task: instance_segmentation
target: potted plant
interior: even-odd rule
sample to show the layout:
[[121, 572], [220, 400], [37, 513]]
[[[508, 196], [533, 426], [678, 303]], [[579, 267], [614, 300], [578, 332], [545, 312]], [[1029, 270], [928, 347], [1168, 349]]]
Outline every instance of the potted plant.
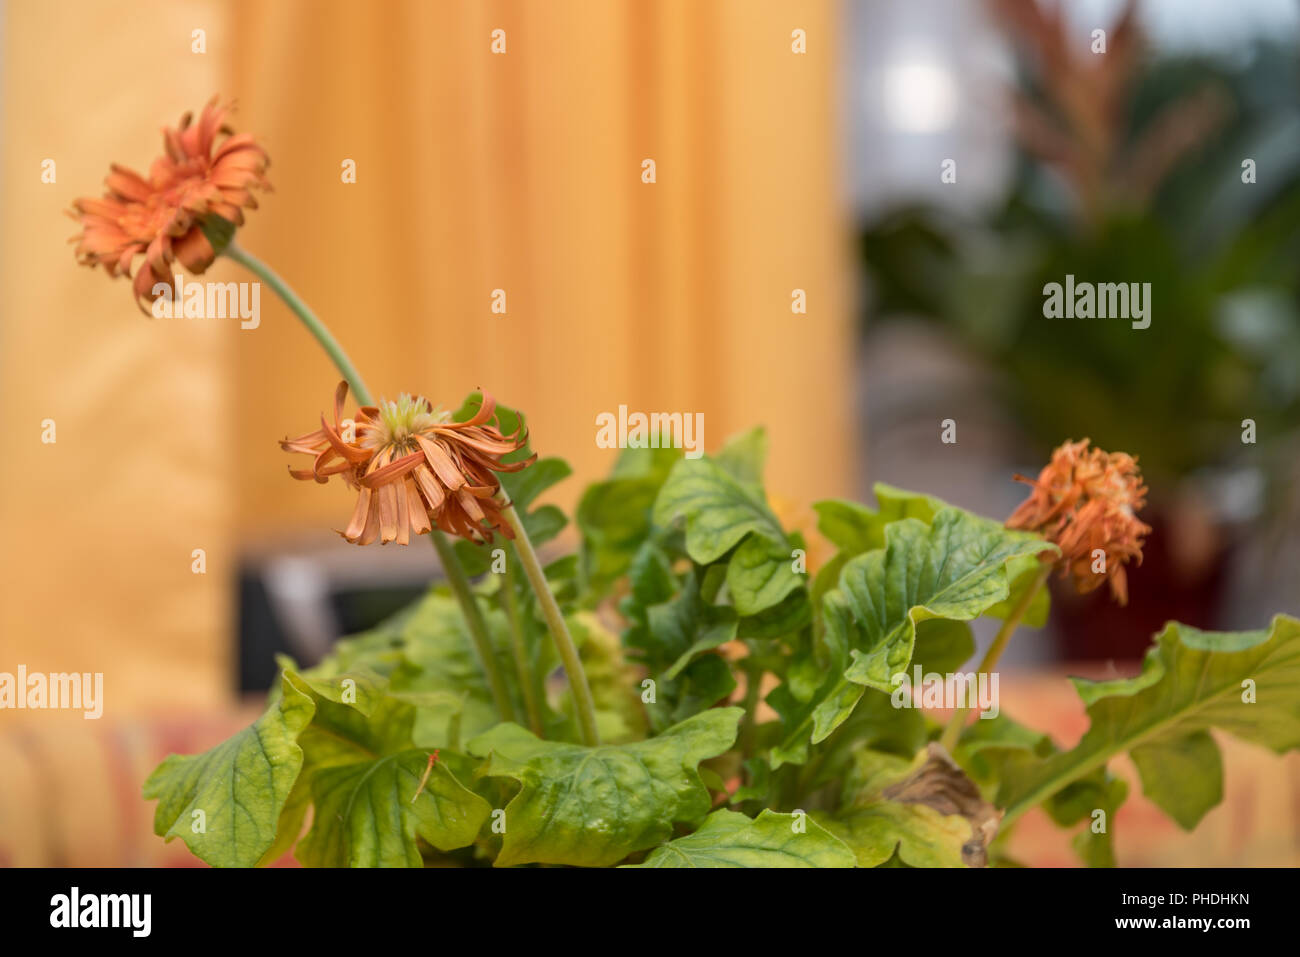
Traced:
[[[1052, 571], [1083, 593], [1104, 587], [1121, 603], [1149, 530], [1138, 516], [1147, 494], [1134, 458], [1071, 441], [1060, 446], [1007, 523], [971, 514], [929, 496], [878, 485], [874, 507], [839, 500], [817, 503], [818, 528], [836, 552], [814, 568], [802, 532], [785, 528], [764, 493], [765, 433], [754, 429], [705, 457], [685, 457], [673, 448], [626, 448], [610, 476], [585, 488], [575, 513], [578, 549], [544, 563], [538, 553], [571, 519], [539, 498], [571, 470], [532, 451], [523, 415], [477, 393], [451, 413], [408, 393], [375, 402], [336, 339], [285, 283], [232, 239], [265, 176], [266, 155], [251, 137], [231, 134], [216, 102], [166, 135], [167, 154], [144, 177], [114, 166], [105, 198], [78, 202], [81, 261], [130, 276], [139, 303], [165, 296], [174, 262], [200, 273], [220, 254], [245, 264], [282, 297], [336, 362], [343, 378], [320, 428], [281, 444], [301, 459], [294, 478], [347, 484], [357, 497], [341, 536], [358, 546], [432, 539], [447, 577], [414, 604], [305, 669], [285, 659], [263, 714], [246, 729], [204, 754], [168, 757], [145, 783], [145, 797], [156, 801], [155, 830], [214, 866], [253, 866], [292, 853], [311, 866], [976, 866], [1004, 862], [1006, 834], [1025, 811], [1043, 806], [1062, 827], [1083, 824], [1076, 843], [1088, 864], [1114, 863], [1110, 821], [1128, 789], [1107, 767], [1123, 751], [1137, 763], [1147, 796], [1188, 829], [1219, 800], [1222, 774], [1213, 727], [1283, 752], [1300, 742], [1300, 620], [1280, 615], [1259, 632], [1209, 633], [1171, 622], [1157, 634], [1139, 675], [1100, 682], [1075, 681], [1092, 726], [1071, 750], [999, 711], [996, 662], [1019, 626], [1043, 623]], [[983, 616], [1002, 622], [977, 669], [961, 671], [975, 649], [969, 622]]]

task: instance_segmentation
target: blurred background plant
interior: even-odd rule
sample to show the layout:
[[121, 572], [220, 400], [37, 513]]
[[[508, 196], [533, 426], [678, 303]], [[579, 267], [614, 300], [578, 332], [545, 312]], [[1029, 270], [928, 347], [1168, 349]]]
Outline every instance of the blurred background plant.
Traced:
[[[1154, 527], [1145, 565], [1134, 574], [1133, 607], [1118, 612], [1098, 596], [1075, 602], [1058, 590], [1054, 623], [1067, 659], [1140, 655], [1149, 631], [1175, 616], [1210, 628], [1257, 617], [1263, 591], [1280, 591], [1284, 604], [1295, 589], [1285, 556], [1296, 547], [1296, 414], [1300, 408], [1300, 92], [1294, 31], [1259, 32], [1218, 47], [1161, 47], [1146, 27], [1167, 4], [1126, 2], [1104, 19], [1035, 0], [990, 0], [979, 14], [1003, 60], [981, 57], [969, 69], [984, 79], [968, 85], [957, 71], [911, 84], [892, 108], [924, 130], [933, 115], [960, 129], [966, 107], [1006, 139], [1005, 174], [985, 174], [956, 147], [934, 154], [926, 171], [938, 182], [941, 160], [956, 156], [956, 184], [874, 205], [861, 219], [867, 347], [899, 348], [896, 325], [931, 324], [960, 367], [992, 374], [948, 375], [949, 388], [917, 391], [910, 412], [936, 432], [940, 418], [973, 408], [1010, 427], [1016, 436], [1002, 452], [1019, 462], [1040, 459], [1061, 439], [1089, 437], [1103, 447], [1137, 453], [1152, 493], [1146, 518]], [[1151, 283], [1152, 325], [1141, 331], [1118, 319], [1045, 319], [1043, 286], [1069, 275], [1079, 281]], [[988, 199], [969, 201], [971, 169]], [[1254, 421], [1256, 444], [1242, 441], [1246, 418]], [[888, 470], [892, 457], [875, 453], [869, 460]]]

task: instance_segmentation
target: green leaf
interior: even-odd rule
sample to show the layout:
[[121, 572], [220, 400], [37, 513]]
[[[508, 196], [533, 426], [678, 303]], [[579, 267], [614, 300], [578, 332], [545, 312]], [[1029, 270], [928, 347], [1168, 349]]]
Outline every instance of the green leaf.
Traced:
[[713, 458], [715, 462], [741, 485], [750, 489], [761, 496], [763, 474], [768, 452], [768, 437], [765, 429], [759, 427], [730, 438]]
[[819, 667], [810, 649], [803, 649], [792, 658], [786, 670], [785, 681], [768, 695], [766, 702], [781, 715], [784, 731], [781, 741], [772, 748], [770, 758], [773, 771], [787, 763], [802, 763], [806, 760], [809, 743], [821, 741], [852, 714], [865, 690], [862, 686], [849, 683], [844, 677], [849, 661], [850, 638], [853, 627], [851, 611], [842, 593], [837, 590], [827, 594], [822, 600], [824, 629], [823, 644], [827, 660], [824, 668]]
[[[642, 864], [629, 866], [652, 868], [846, 868], [855, 866], [855, 855], [846, 845], [814, 821], [765, 809], [756, 820], [740, 813], [723, 809], [711, 813], [697, 831], [656, 848]], [[796, 820], [805, 828], [801, 833], [796, 830]]]
[[[632, 599], [623, 603], [622, 610], [631, 622], [623, 637], [623, 642], [655, 683], [654, 700], [647, 703], [646, 712], [653, 728], [660, 731], [716, 703], [733, 691], [737, 684], [726, 662], [710, 652], [736, 637], [738, 623], [734, 608], [709, 604], [701, 596], [711, 573], [724, 571], [721, 566], [695, 567], [687, 576], [679, 594], [669, 600], [643, 607], [635, 599], [638, 594], [656, 598], [677, 580], [671, 574], [664, 580], [654, 561], [642, 563], [640, 555], [637, 562], [646, 569], [634, 578]], [[641, 555], [657, 552], [652, 548]]]
[[291, 790], [277, 822], [274, 842], [262, 855], [257, 863], [259, 867], [272, 865], [291, 851], [302, 835], [304, 823], [311, 806], [310, 781], [309, 776], [301, 773]]
[[[471, 737], [500, 721], [458, 602], [440, 591], [431, 591], [403, 621], [398, 636], [403, 665], [392, 673], [392, 692], [448, 692], [460, 703], [448, 702], [444, 707], [423, 709], [418, 716], [416, 737], [423, 746], [450, 746], [450, 722], [456, 718], [465, 737]], [[499, 608], [483, 607], [484, 616], [495, 653], [497, 666], [504, 674], [516, 674], [510, 646], [509, 626], [505, 614]], [[553, 645], [541, 630], [528, 630], [526, 647], [533, 676], [543, 676], [554, 669], [557, 661]], [[517, 714], [525, 713], [521, 692], [511, 683]]]
[[[640, 698], [640, 690], [635, 673], [627, 667], [619, 638], [603, 626], [598, 615], [584, 610], [566, 618], [578, 646], [598, 716], [603, 712], [618, 715], [625, 730], [624, 737], [643, 738], [647, 727], [647, 717]], [[614, 738], [602, 730], [600, 739], [613, 742]]]
[[303, 764], [303, 751], [297, 740], [317, 709], [313, 698], [290, 672], [281, 676], [281, 694], [250, 727], [201, 755], [169, 755], [144, 783], [144, 798], [158, 800], [153, 831], [168, 841], [179, 836], [194, 854], [214, 867], [249, 867], [258, 863], [275, 842], [277, 825]]
[[646, 608], [646, 629], [634, 630], [632, 634], [648, 644], [647, 663], [654, 667], [666, 663], [662, 678], [673, 680], [700, 655], [734, 639], [737, 631], [737, 616], [733, 608], [708, 604], [700, 598], [698, 579], [693, 575], [681, 593], [675, 600]]
[[878, 512], [858, 503], [844, 500], [823, 500], [813, 504], [813, 508], [818, 516], [818, 530], [826, 539], [851, 556], [883, 546], [883, 529], [885, 522], [881, 520]]
[[951, 674], [956, 672], [974, 655], [976, 644], [969, 625], [964, 622], [943, 618], [922, 620], [918, 622], [911, 666], [921, 665], [923, 673]]
[[520, 791], [505, 808], [505, 832], [497, 866], [507, 866], [534, 862], [583, 866], [608, 866], [637, 851], [662, 843], [672, 837], [672, 822], [697, 822], [707, 814], [711, 801], [696, 769], [699, 762], [724, 752], [734, 744], [741, 708], [707, 710], [646, 741], [592, 748], [539, 739], [515, 724], [501, 724], [469, 743], [471, 753], [489, 758], [483, 772], [489, 777], [506, 777], [520, 782]]
[[1166, 626], [1145, 658], [1141, 673], [1133, 678], [1100, 682], [1075, 681], [1092, 724], [1075, 749], [1009, 768], [997, 797], [1011, 819], [1105, 766], [1118, 752], [1129, 751], [1138, 765], [1146, 794], [1184, 828], [1192, 828], [1220, 798], [1222, 769], [1217, 747], [1206, 732], [1217, 728], [1280, 753], [1300, 746], [1300, 620], [1278, 615], [1267, 630], [1230, 633], [1205, 632], [1173, 622]]
[[[815, 595], [820, 596], [837, 582], [843, 564], [851, 557], [886, 546], [885, 529], [890, 523], [911, 517], [930, 525], [936, 514], [950, 506], [938, 498], [897, 488], [878, 482], [873, 489], [879, 505], [878, 511], [843, 500], [827, 500], [813, 505], [819, 516], [819, 529], [823, 535], [839, 547], [841, 551], [819, 574], [813, 590]], [[1039, 565], [1036, 555], [1028, 554], [1011, 560], [1007, 570], [1011, 586], [1007, 598], [988, 607], [983, 614], [996, 618], [1004, 618], [1015, 605], [1025, 589], [1032, 587]], [[1046, 623], [1050, 602], [1047, 589], [1040, 589], [1023, 615], [1022, 623], [1030, 627], [1040, 627]], [[966, 513], [974, 521], [991, 530], [1001, 529], [1000, 522]]]
[[[1099, 768], [1057, 792], [1044, 802], [1044, 808], [1058, 827], [1067, 828], [1086, 822], [1073, 838], [1073, 846], [1085, 864], [1091, 867], [1114, 867], [1113, 830], [1115, 814], [1127, 796], [1127, 782], [1110, 775], [1105, 768]], [[968, 773], [987, 790], [996, 790], [1000, 782], [1016, 771], [1057, 752], [1048, 736], [1019, 724], [1001, 713], [996, 718], [976, 721], [964, 730], [955, 756]], [[1097, 811], [1104, 812], [1104, 817], [1096, 816]]]
[[500, 473], [501, 482], [510, 500], [521, 514], [527, 511], [538, 497], [547, 490], [572, 474], [572, 469], [566, 461], [557, 457], [542, 458], [517, 473]]
[[737, 637], [767, 639], [785, 637], [795, 635], [812, 622], [812, 604], [806, 589], [800, 589], [791, 593], [779, 603], [757, 614], [743, 617], [738, 622]]
[[885, 543], [884, 529], [891, 522], [906, 518], [916, 518], [928, 524], [939, 510], [948, 504], [931, 496], [909, 492], [881, 483], [876, 483], [873, 490], [879, 505], [878, 511], [846, 500], [825, 500], [814, 504], [814, 510], [818, 513], [818, 530], [842, 551], [852, 556], [883, 547]]
[[319, 699], [316, 717], [301, 736], [315, 809], [312, 826], [297, 847], [296, 856], [304, 865], [329, 867], [350, 866], [418, 867], [422, 865], [417, 836], [439, 850], [450, 850], [472, 844], [492, 808], [455, 778], [444, 760], [435, 764], [422, 791], [419, 784], [428, 766], [429, 753], [411, 743], [416, 707], [408, 702], [388, 696], [372, 702], [369, 712], [324, 698]]
[[727, 661], [715, 654], [706, 654], [692, 662], [674, 679], [665, 679], [657, 682], [656, 700], [647, 706], [648, 715], [653, 729], [658, 732], [712, 707], [719, 702], [728, 699], [738, 685]]
[[680, 451], [673, 449], [632, 449], [623, 450], [609, 479], [589, 486], [584, 492], [575, 513], [575, 520], [582, 534], [580, 550], [580, 567], [587, 591], [595, 598], [602, 596], [613, 582], [626, 572], [635, 554], [652, 532], [651, 513], [657, 495], [674, 463], [681, 459]]
[[1219, 749], [1209, 731], [1200, 730], [1132, 748], [1130, 755], [1139, 772], [1144, 793], [1186, 830], [1192, 830], [1207, 812], [1219, 804], [1223, 796], [1223, 768]]
[[805, 582], [803, 576], [795, 572], [791, 546], [777, 520], [756, 489], [742, 484], [716, 462], [704, 458], [680, 460], [664, 484], [654, 506], [654, 522], [667, 528], [680, 518], [685, 519], [687, 553], [699, 565], [709, 565], [736, 549], [728, 567], [726, 579], [732, 602], [740, 615], [753, 615], [777, 604]]
[[892, 692], [891, 676], [907, 670], [913, 657], [918, 622], [938, 618], [961, 622], [977, 618], [1009, 594], [1008, 568], [1015, 559], [1056, 548], [1036, 535], [1006, 529], [950, 506], [937, 511], [930, 524], [908, 517], [886, 526], [886, 547], [861, 554], [843, 565], [838, 588], [822, 597], [828, 668], [823, 684], [810, 699], [797, 702], [779, 695], [773, 705], [781, 711], [789, 729], [773, 755], [774, 764], [801, 760], [810, 730], [812, 744], [823, 740], [851, 714], [865, 687]]
[[842, 807], [834, 816], [819, 819], [854, 851], [859, 867], [875, 867], [887, 863], [896, 855], [911, 867], [967, 867], [966, 855], [979, 852], [979, 845], [992, 837], [997, 818], [991, 807], [981, 800], [973, 783], [934, 747], [924, 760], [913, 760], [868, 750], [857, 751], [853, 768], [845, 777]]
[[727, 568], [726, 580], [731, 600], [738, 613], [745, 616], [754, 616], [779, 605], [790, 596], [802, 589], [805, 583], [805, 575], [796, 571], [792, 545], [783, 538], [777, 542], [760, 535], [753, 535], [746, 539], [735, 551]]
[[631, 563], [628, 574], [634, 600], [638, 605], [645, 607], [666, 602], [671, 599], [677, 590], [678, 583], [672, 569], [671, 559], [654, 542], [646, 542], [638, 550]]
[[423, 862], [416, 840], [417, 835], [439, 851], [471, 845], [492, 810], [485, 800], [463, 786], [443, 763], [436, 764], [418, 796], [419, 783], [427, 766], [428, 754], [420, 749], [410, 749], [393, 754], [328, 768], [313, 775], [314, 821], [311, 829], [298, 845], [297, 856], [305, 865], [329, 867], [421, 867]]
[[953, 756], [974, 779], [987, 786], [996, 787], [1009, 764], [1019, 761], [1032, 762], [1052, 753], [1055, 749], [1048, 736], [1018, 723], [1003, 713], [994, 718], [978, 720], [965, 727]]
[[730, 803], [737, 804], [749, 801], [766, 801], [770, 794], [772, 787], [771, 766], [764, 757], [756, 757], [745, 760], [742, 765], [745, 772], [745, 779], [748, 783], [741, 785], [731, 797]]
[[[339, 671], [328, 659], [317, 667], [296, 673], [296, 677], [309, 688], [312, 693], [334, 704], [347, 704], [364, 715], [368, 715], [388, 697], [388, 679], [360, 666], [347, 671]], [[283, 672], [294, 672], [292, 661], [285, 656], [279, 656], [277, 660]]]
[[962, 847], [970, 837], [969, 823], [959, 815], [944, 815], [925, 805], [881, 801], [854, 810], [838, 818], [821, 818], [822, 824], [852, 849], [859, 867], [875, 867], [885, 865], [896, 854], [907, 866], [930, 868], [962, 868]]
[[867, 553], [846, 564], [840, 580], [858, 630], [850, 668], [846, 674], [849, 681], [890, 691], [890, 677], [910, 664], [918, 619], [935, 618], [965, 621], [978, 617], [1009, 594], [1007, 563], [1055, 547], [1032, 533], [1009, 531], [951, 507], [940, 510], [928, 526], [917, 519], [903, 519], [886, 527], [887, 548]]
[[1084, 777], [1077, 780], [1052, 796], [1043, 804], [1049, 815], [1058, 826], [1069, 827], [1083, 821], [1084, 825], [1074, 837], [1072, 845], [1087, 867], [1116, 867], [1113, 840], [1113, 826], [1116, 813], [1128, 796], [1127, 781], [1112, 776], [1102, 767]]

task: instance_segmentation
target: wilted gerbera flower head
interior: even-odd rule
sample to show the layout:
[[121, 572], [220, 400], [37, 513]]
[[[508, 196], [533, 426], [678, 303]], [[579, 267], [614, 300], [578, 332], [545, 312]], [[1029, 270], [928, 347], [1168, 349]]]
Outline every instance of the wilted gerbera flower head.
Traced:
[[[1126, 565], [1131, 561], [1141, 564], [1143, 538], [1152, 530], [1135, 516], [1146, 502], [1146, 491], [1135, 458], [1125, 453], [1109, 453], [1089, 446], [1088, 438], [1077, 442], [1067, 442], [1054, 451], [1051, 460], [1035, 481], [1016, 474], [1015, 479], [1033, 486], [1031, 496], [1008, 518], [1006, 527], [1040, 532], [1062, 550], [1058, 561], [1064, 575], [1072, 576], [1078, 591], [1084, 595], [1108, 580], [1113, 597], [1121, 604], [1127, 604]], [[1105, 572], [1100, 571], [1095, 551], [1101, 549]]]
[[349, 542], [365, 545], [376, 541], [409, 544], [410, 535], [428, 532], [435, 523], [441, 530], [474, 541], [491, 541], [496, 530], [513, 539], [513, 532], [500, 513], [504, 506], [495, 496], [500, 486], [496, 472], [519, 472], [537, 457], [504, 464], [500, 458], [523, 447], [527, 436], [523, 428], [507, 437], [493, 423], [496, 402], [485, 392], [478, 412], [466, 422], [452, 422], [449, 413], [434, 407], [424, 398], [401, 394], [397, 400], [359, 408], [350, 428], [341, 418], [348, 385], [342, 381], [336, 390], [333, 425], [322, 417], [320, 430], [280, 443], [285, 451], [315, 455], [312, 469], [290, 470], [294, 478], [326, 482], [331, 475], [341, 475], [358, 493], [354, 514], [342, 534]]
[[235, 226], [243, 225], [243, 208], [257, 208], [251, 189], [270, 189], [264, 174], [270, 159], [250, 134], [234, 134], [225, 122], [229, 107], [219, 107], [215, 98], [206, 105], [196, 123], [187, 112], [176, 129], [163, 128], [165, 154], [153, 161], [147, 178], [114, 163], [106, 179], [107, 191], [101, 199], [78, 198], [70, 215], [82, 224], [82, 234], [74, 238], [79, 263], [104, 267], [111, 276], [130, 275], [135, 257], [145, 256], [134, 276], [133, 289], [140, 307], [156, 298], [153, 290], [156, 283], [171, 284], [172, 263], [178, 260], [193, 273], [203, 273], [220, 251], [209, 236], [222, 236], [217, 245], [224, 246]]

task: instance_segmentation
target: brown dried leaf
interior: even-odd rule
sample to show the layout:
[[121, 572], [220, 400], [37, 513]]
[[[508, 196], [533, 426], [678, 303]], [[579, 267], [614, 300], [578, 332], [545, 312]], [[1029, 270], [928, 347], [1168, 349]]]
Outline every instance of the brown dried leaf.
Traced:
[[944, 815], [961, 815], [970, 822], [972, 837], [962, 848], [963, 862], [972, 867], [987, 866], [987, 850], [998, 830], [1002, 812], [983, 799], [977, 787], [939, 744], [933, 742], [928, 745], [927, 756], [921, 767], [903, 779], [885, 788], [881, 797], [901, 803], [924, 804]]

